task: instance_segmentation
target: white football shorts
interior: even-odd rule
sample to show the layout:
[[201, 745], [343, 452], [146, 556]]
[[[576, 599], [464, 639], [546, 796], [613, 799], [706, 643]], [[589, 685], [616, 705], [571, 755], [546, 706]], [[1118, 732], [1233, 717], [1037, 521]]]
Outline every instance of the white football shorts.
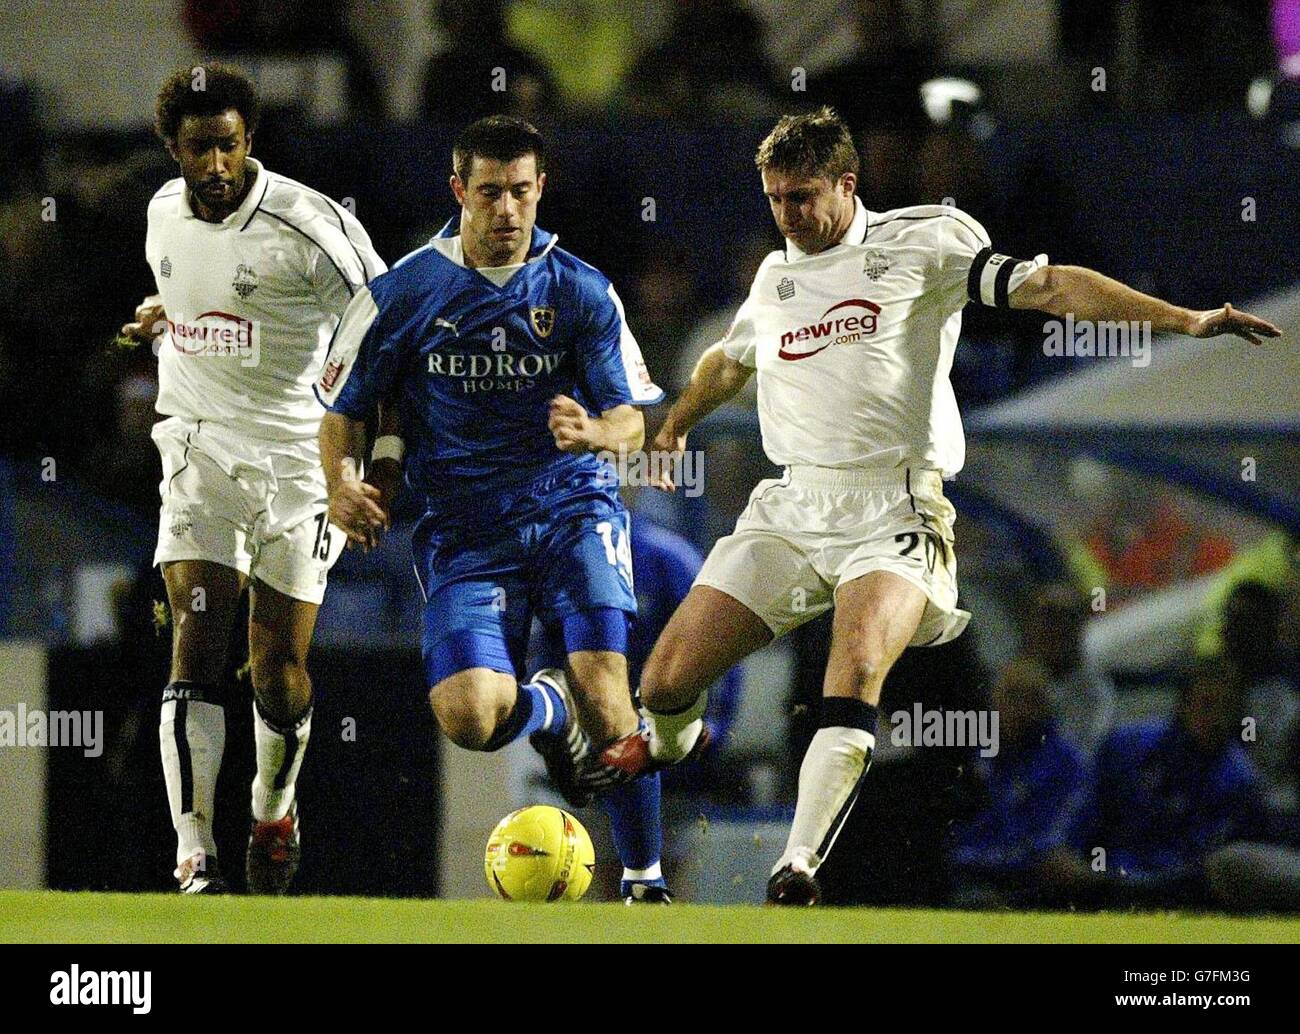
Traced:
[[717, 540], [695, 582], [726, 592], [760, 617], [778, 637], [833, 607], [837, 586], [875, 570], [889, 571], [916, 585], [927, 596], [927, 605], [910, 646], [938, 645], [959, 636], [971, 615], [957, 607], [956, 562], [952, 527], [956, 512], [942, 493], [942, 478], [937, 470], [905, 467], [877, 470], [792, 466], [779, 478], [758, 483], [732, 534]]
[[152, 434], [162, 458], [161, 513], [155, 564], [184, 560], [205, 560], [234, 568], [295, 599], [319, 605], [323, 600], [328, 572], [344, 548], [345, 534], [327, 521], [328, 502], [323, 469], [314, 448], [297, 449], [241, 437], [213, 422], [170, 417], [155, 425]]

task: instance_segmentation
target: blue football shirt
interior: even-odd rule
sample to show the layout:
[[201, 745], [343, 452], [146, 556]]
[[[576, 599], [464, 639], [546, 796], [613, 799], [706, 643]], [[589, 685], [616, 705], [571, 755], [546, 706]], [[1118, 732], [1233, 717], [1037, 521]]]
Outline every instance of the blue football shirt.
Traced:
[[361, 420], [370, 416], [379, 402], [396, 405], [407, 446], [406, 479], [432, 509], [466, 509], [466, 501], [486, 492], [504, 493], [539, 478], [565, 473], [600, 472], [601, 466], [594, 454], [572, 455], [557, 450], [547, 424], [549, 399], [568, 394], [596, 416], [616, 406], [654, 404], [664, 396], [651, 379], [614, 287], [602, 273], [556, 246], [557, 236], [535, 227], [526, 262], [510, 271], [466, 268], [454, 219], [433, 239], [358, 292], [341, 321], [316, 390], [330, 410]]

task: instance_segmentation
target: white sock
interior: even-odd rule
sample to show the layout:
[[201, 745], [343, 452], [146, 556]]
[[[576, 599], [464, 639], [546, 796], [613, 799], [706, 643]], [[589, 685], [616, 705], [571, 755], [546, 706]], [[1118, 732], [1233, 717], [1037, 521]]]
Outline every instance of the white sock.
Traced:
[[674, 763], [683, 759], [693, 748], [703, 728], [702, 717], [707, 707], [708, 697], [707, 692], [701, 694], [695, 702], [683, 711], [671, 713], [656, 712], [643, 707], [642, 712], [650, 731], [649, 750], [651, 757], [660, 762]]
[[813, 873], [826, 858], [852, 806], [875, 744], [875, 738], [871, 733], [856, 728], [837, 726], [818, 729], [808, 748], [800, 769], [796, 810], [785, 851], [772, 870], [773, 875], [788, 863]]
[[310, 734], [312, 709], [309, 707], [306, 713], [291, 729], [280, 729], [268, 724], [254, 702], [254, 727], [256, 748], [257, 772], [252, 783], [252, 815], [257, 822], [277, 821], [286, 815], [294, 798], [295, 781], [300, 768]]
[[198, 853], [215, 858], [217, 853], [212, 830], [216, 783], [224, 749], [225, 733], [224, 708], [217, 704], [180, 695], [165, 699], [161, 707], [159, 728], [160, 746], [171, 816], [178, 842], [176, 856], [178, 866]]
[[623, 868], [622, 881], [633, 882], [651, 882], [662, 878], [661, 862], [656, 862], [652, 866], [642, 869]]

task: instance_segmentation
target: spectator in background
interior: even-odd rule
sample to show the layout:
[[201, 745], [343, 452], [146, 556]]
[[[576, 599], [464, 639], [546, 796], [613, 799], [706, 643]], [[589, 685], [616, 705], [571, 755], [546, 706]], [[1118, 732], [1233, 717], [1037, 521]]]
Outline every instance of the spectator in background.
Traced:
[[[1131, 50], [1138, 66], [1130, 92], [1114, 99], [1131, 108], [1165, 107], [1185, 112], [1241, 107], [1251, 76], [1270, 71], [1272, 64], [1269, 36], [1269, 2], [1265, 0], [1182, 0], [1177, 4], [1158, 0], [1059, 0], [1061, 49], [1066, 57], [1077, 58], [1089, 65], [1124, 70], [1125, 52]], [[1085, 103], [1094, 107], [1112, 104], [1113, 90], [1099, 91], [1080, 85], [1080, 94]], [[1129, 20], [1122, 16], [1121, 7], [1131, 8], [1137, 16]], [[1133, 39], [1125, 38], [1125, 23], [1133, 24]]]
[[1087, 592], [1104, 587], [1108, 609], [1129, 601], [1146, 592], [1160, 589], [1222, 569], [1232, 559], [1233, 546], [1229, 538], [1191, 517], [1173, 492], [1153, 489], [1149, 481], [1093, 464], [1086, 486], [1080, 486], [1087, 505], [1096, 514], [1069, 548], [1070, 561], [1079, 585]]
[[1214, 852], [1233, 841], [1265, 839], [1267, 832], [1259, 775], [1242, 746], [1242, 687], [1240, 673], [1224, 659], [1198, 661], [1179, 697], [1173, 717], [1121, 727], [1108, 736], [1098, 756], [1096, 789], [1085, 843], [1089, 852], [1098, 846], [1105, 851], [1105, 877], [1112, 903], [1166, 908], [1210, 902], [1204, 863]]
[[1245, 715], [1255, 723], [1245, 741], [1248, 754], [1261, 771], [1268, 806], [1276, 812], [1296, 813], [1299, 800], [1293, 748], [1300, 733], [1300, 690], [1294, 653], [1284, 650], [1281, 641], [1282, 600], [1278, 594], [1259, 581], [1246, 581], [1235, 585], [1225, 604], [1222, 629], [1225, 655], [1241, 674], [1244, 687]]
[[21, 390], [10, 390], [0, 414], [0, 450], [15, 456], [53, 456], [62, 466], [87, 451], [110, 414], [113, 403], [109, 389], [118, 377], [115, 370], [93, 379], [85, 376], [89, 360], [103, 360], [116, 327], [104, 321], [106, 312], [132, 308], [152, 287], [152, 278], [143, 262], [122, 260], [141, 253], [146, 227], [139, 214], [167, 174], [154, 155], [133, 149], [132, 142], [96, 134], [68, 135], [47, 164], [50, 177], [36, 192], [0, 206], [0, 347], [0, 377]]
[[1023, 655], [1039, 666], [1048, 678], [1044, 688], [1061, 734], [1087, 755], [1093, 754], [1113, 723], [1115, 709], [1115, 685], [1107, 675], [1086, 665], [1083, 655], [1083, 631], [1089, 612], [1086, 596], [1067, 583], [1051, 583], [1035, 590], [1023, 616]]
[[920, 85], [933, 74], [936, 65], [929, 41], [924, 44], [914, 43], [909, 5], [902, 0], [855, 0], [850, 17], [856, 37], [856, 51], [850, 59], [819, 74], [810, 85], [809, 93], [814, 104], [831, 104], [854, 132], [877, 128], [917, 132], [927, 125], [921, 106]]
[[976, 814], [955, 826], [953, 860], [956, 872], [956, 903], [967, 907], [1012, 904], [1025, 906], [1055, 903], [1048, 874], [1058, 854], [1077, 855], [1082, 844], [1080, 826], [1091, 791], [1091, 775], [1082, 752], [1061, 730], [1051, 689], [1052, 673], [1039, 661], [1026, 657], [1011, 663], [993, 687], [992, 704], [999, 717], [998, 754], [975, 761], [981, 807]]
[[[50, 227], [41, 221], [44, 187], [44, 135], [33, 89], [0, 71], [0, 133], [6, 142], [8, 158], [4, 177], [0, 177], [0, 394], [7, 400], [20, 397], [20, 386], [27, 378], [23, 356], [31, 329], [17, 316], [24, 292], [33, 288], [26, 271], [44, 247]], [[13, 413], [14, 406], [8, 403], [0, 413], [0, 451], [12, 455], [18, 451], [18, 441], [28, 429], [22, 415]]]
[[651, 371], [672, 370], [682, 343], [695, 325], [700, 307], [696, 272], [690, 249], [683, 244], [665, 241], [661, 245], [648, 248], [632, 283], [626, 304], [631, 325], [635, 326], [644, 357]]
[[352, 31], [349, 0], [185, 0], [181, 16], [194, 41], [207, 52], [245, 57], [300, 57], [318, 53], [338, 54], [347, 63], [348, 118], [383, 119], [386, 107], [383, 90], [365, 47]]
[[641, 20], [645, 13], [645, 3], [610, 3], [606, 0], [513, 0], [508, 13], [508, 25], [515, 38], [527, 40], [534, 53], [544, 61], [554, 77], [563, 106], [574, 111], [592, 112], [606, 109], [618, 96], [623, 78], [636, 59], [639, 39], [646, 32]]
[[[727, 298], [722, 306], [692, 320], [673, 361], [671, 379], [672, 390], [678, 394], [685, 389], [698, 362], [706, 351], [725, 337], [736, 315], [738, 308], [748, 294], [758, 268], [777, 243], [768, 233], [751, 233], [728, 251], [729, 266], [724, 287]], [[756, 379], [751, 379], [732, 400], [722, 406], [755, 410], [757, 398]]]
[[[920, 87], [936, 66], [929, 48], [912, 43], [908, 5], [901, 0], [858, 0], [853, 6], [852, 20], [856, 37], [856, 51], [851, 59], [820, 74], [809, 83], [808, 96], [813, 105], [830, 104], [852, 129], [862, 160], [861, 193], [869, 209], [879, 212], [919, 203], [938, 203], [943, 194], [930, 198], [918, 196], [919, 146], [930, 125], [921, 106]], [[960, 207], [978, 212], [969, 202], [963, 200]]]
[[4, 178], [0, 176], [0, 204], [35, 192], [40, 181], [45, 139], [34, 92], [28, 85], [10, 77], [0, 70], [0, 136], [6, 142], [7, 158]]
[[763, 24], [735, 0], [678, 0], [676, 15], [665, 40], [638, 58], [625, 81], [623, 104], [635, 115], [668, 119], [691, 118], [702, 121], [718, 117], [730, 119], [762, 118], [774, 114], [778, 105], [771, 74], [762, 45]]
[[[706, 425], [699, 433], [706, 435], [696, 445], [707, 454], [707, 491], [703, 498], [693, 501], [698, 505], [690, 531], [696, 543], [708, 544], [731, 531], [737, 514], [746, 505], [753, 485], [760, 479], [777, 474], [760, 450], [755, 447], [757, 432], [757, 378], [751, 378], [736, 396], [719, 407], [718, 418], [747, 415], [754, 422], [751, 432], [710, 435]], [[670, 370], [670, 390], [677, 395], [687, 387], [697, 363], [706, 351], [725, 337], [763, 259], [773, 250], [773, 240], [767, 233], [750, 234], [729, 251], [724, 291], [729, 298], [723, 306], [690, 320], [675, 342], [678, 347], [674, 355], [663, 357], [664, 366], [656, 368]]]
[[[1207, 860], [1206, 869], [1210, 890], [1218, 904], [1235, 911], [1300, 911], [1300, 811], [1274, 811], [1267, 840], [1239, 841], [1222, 848]], [[1300, 780], [1300, 722], [1292, 721], [1289, 736], [1275, 734], [1277, 749], [1267, 762], [1274, 767], [1265, 776], [1271, 798], [1269, 804], [1276, 809], [1280, 802], [1274, 791], [1280, 781], [1293, 790]], [[1265, 624], [1273, 622], [1274, 602], [1264, 602], [1258, 590], [1250, 588], [1234, 598], [1230, 613], [1225, 615], [1224, 636], [1231, 643], [1250, 636], [1253, 611], [1262, 610]], [[1256, 654], [1258, 665], [1267, 670], [1278, 666], [1269, 664], [1265, 647], [1232, 647], [1232, 653]], [[1290, 692], [1295, 693], [1295, 652], [1291, 650], [1290, 678], [1285, 673], [1277, 680], [1290, 682]], [[1262, 724], [1266, 719], [1261, 715], [1258, 720]], [[1269, 639], [1270, 628], [1263, 638]], [[1268, 688], [1271, 680], [1262, 684]]]
[[1269, 3], [1264, 0], [1184, 0], [1176, 5], [1148, 0], [1141, 5], [1140, 30], [1146, 58], [1172, 60], [1172, 81], [1166, 98], [1172, 110], [1183, 112], [1241, 109], [1251, 78], [1271, 71], [1275, 61], [1269, 33]]
[[441, 123], [468, 123], [493, 114], [515, 115], [545, 128], [554, 119], [558, 96], [550, 73], [535, 55], [509, 42], [503, 0], [437, 0], [429, 6], [451, 42], [449, 48], [431, 58], [425, 77], [420, 113], [423, 120]]
[[114, 386], [112, 422], [109, 429], [92, 448], [84, 464], [87, 483], [103, 497], [126, 505], [139, 512], [142, 519], [151, 518], [159, 503], [159, 482], [162, 474], [156, 447], [151, 436], [153, 425], [160, 417], [155, 410], [158, 388], [156, 373], [148, 369], [141, 369], [121, 375]]
[[1280, 597], [1284, 617], [1280, 623], [1279, 636], [1282, 648], [1294, 655], [1300, 651], [1300, 531], [1278, 531], [1266, 535], [1237, 554], [1218, 579], [1207, 601], [1205, 618], [1198, 634], [1196, 650], [1198, 656], [1214, 656], [1222, 653], [1225, 648], [1223, 629], [1227, 602], [1236, 586], [1247, 581], [1255, 581], [1269, 588]]

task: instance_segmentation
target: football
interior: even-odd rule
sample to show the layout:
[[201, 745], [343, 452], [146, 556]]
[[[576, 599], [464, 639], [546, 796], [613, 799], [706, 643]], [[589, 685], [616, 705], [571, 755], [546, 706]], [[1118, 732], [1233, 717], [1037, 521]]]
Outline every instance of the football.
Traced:
[[546, 902], [579, 900], [589, 888], [595, 867], [594, 849], [588, 832], [574, 816], [556, 807], [535, 805], [511, 813], [500, 821], [490, 835], [485, 852], [485, 870], [487, 881], [496, 894], [508, 901]]

